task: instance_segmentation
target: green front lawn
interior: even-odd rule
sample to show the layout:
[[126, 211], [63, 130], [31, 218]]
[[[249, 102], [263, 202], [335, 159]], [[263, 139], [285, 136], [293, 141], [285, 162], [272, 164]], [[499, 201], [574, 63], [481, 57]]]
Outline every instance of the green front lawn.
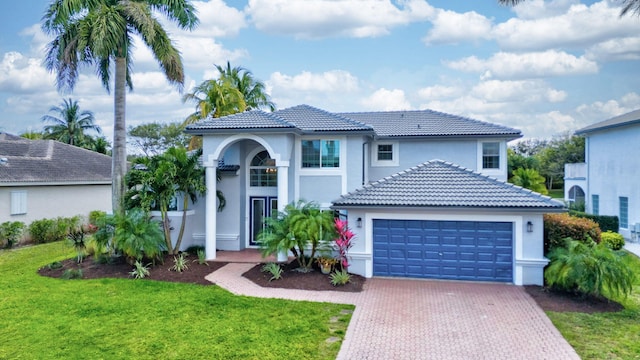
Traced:
[[332, 337], [343, 338], [350, 318], [351, 305], [288, 301], [235, 296], [218, 287], [139, 280], [113, 279], [87, 280], [65, 280], [41, 277], [36, 272], [38, 268], [54, 261], [74, 257], [73, 251], [60, 242], [13, 250], [0, 251], [0, 359], [259, 359], [332, 359], [336, 357], [341, 342], [326, 341]]
[[633, 255], [629, 254], [633, 259], [633, 266], [637, 276], [633, 293], [628, 299], [615, 299], [625, 306], [625, 310], [617, 313], [599, 313], [595, 314], [546, 312], [549, 317], [565, 338], [575, 349], [582, 359], [640, 359], [640, 259]]

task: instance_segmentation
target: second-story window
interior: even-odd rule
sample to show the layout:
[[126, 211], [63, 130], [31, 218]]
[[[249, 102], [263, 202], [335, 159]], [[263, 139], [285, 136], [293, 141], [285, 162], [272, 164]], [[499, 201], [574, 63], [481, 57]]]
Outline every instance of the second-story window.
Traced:
[[340, 167], [340, 142], [337, 140], [302, 140], [301, 144], [302, 152], [302, 168], [336, 168]]
[[486, 142], [482, 144], [482, 169], [500, 169], [500, 142]]

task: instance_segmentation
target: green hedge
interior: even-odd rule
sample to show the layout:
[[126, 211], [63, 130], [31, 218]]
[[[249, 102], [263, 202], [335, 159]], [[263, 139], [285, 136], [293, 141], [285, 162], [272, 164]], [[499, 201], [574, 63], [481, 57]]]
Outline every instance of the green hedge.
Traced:
[[565, 213], [559, 214], [544, 214], [544, 249], [545, 255], [551, 250], [557, 247], [565, 247], [566, 243], [565, 239], [570, 238], [588, 244], [595, 242], [600, 244], [601, 236], [601, 231], [597, 223], [589, 219], [575, 217]]
[[619, 218], [616, 216], [598, 215], [588, 214], [583, 212], [571, 210], [569, 213], [570, 215], [582, 218], [586, 218], [592, 220], [597, 223], [600, 227], [601, 231], [608, 231], [617, 232], [619, 229]]
[[68, 218], [60, 217], [53, 219], [42, 219], [33, 221], [29, 226], [28, 229], [32, 241], [37, 244], [46, 243], [64, 240], [69, 234], [71, 230], [82, 225], [82, 217], [78, 216]]

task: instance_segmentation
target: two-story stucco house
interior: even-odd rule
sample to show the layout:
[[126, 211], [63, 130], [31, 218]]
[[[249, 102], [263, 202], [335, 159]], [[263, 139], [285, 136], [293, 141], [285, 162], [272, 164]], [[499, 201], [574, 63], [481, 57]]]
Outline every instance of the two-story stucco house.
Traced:
[[[215, 258], [217, 250], [239, 250], [256, 245], [256, 236], [263, 227], [262, 219], [289, 203], [301, 199], [318, 202], [322, 206], [340, 211], [356, 234], [355, 246], [350, 250], [351, 264], [350, 271], [365, 276], [390, 276], [511, 282], [517, 284], [542, 284], [542, 271], [547, 262], [543, 255], [543, 213], [563, 211], [563, 204], [541, 195], [506, 183], [507, 175], [506, 147], [508, 141], [521, 137], [519, 130], [457, 116], [427, 110], [353, 113], [331, 113], [304, 104], [270, 113], [253, 111], [202, 121], [187, 127], [187, 133], [203, 136], [203, 162], [206, 168], [207, 196], [204, 202], [200, 229], [195, 227], [194, 242], [204, 241], [208, 258]], [[216, 212], [216, 190], [223, 190], [228, 206], [221, 212]], [[216, 169], [222, 170], [222, 180], [216, 183]]]
[[582, 167], [586, 177], [585, 206], [588, 212], [598, 215], [611, 215], [619, 217], [619, 231], [625, 238], [636, 240], [640, 229], [640, 188], [637, 180], [640, 173], [640, 109], [635, 111], [596, 123], [576, 131], [576, 135], [585, 135], [585, 155], [586, 165], [577, 164], [572, 166]]

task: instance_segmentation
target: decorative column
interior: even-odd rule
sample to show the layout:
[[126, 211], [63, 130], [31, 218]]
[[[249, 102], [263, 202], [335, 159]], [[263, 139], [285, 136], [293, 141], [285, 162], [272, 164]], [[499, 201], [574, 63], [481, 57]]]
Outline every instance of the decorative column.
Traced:
[[[277, 161], [277, 174], [278, 208], [279, 213], [283, 211], [289, 202], [288, 196], [289, 190], [288, 181], [289, 171], [288, 173], [289, 165], [289, 161]], [[288, 260], [288, 250], [278, 252], [277, 257], [277, 262], [284, 262]]]
[[218, 160], [209, 155], [209, 157], [204, 164], [205, 168], [205, 178], [207, 191], [206, 194], [205, 221], [205, 248], [206, 258], [213, 261], [216, 257], [217, 205], [217, 198], [216, 194], [217, 190], [217, 174]]

